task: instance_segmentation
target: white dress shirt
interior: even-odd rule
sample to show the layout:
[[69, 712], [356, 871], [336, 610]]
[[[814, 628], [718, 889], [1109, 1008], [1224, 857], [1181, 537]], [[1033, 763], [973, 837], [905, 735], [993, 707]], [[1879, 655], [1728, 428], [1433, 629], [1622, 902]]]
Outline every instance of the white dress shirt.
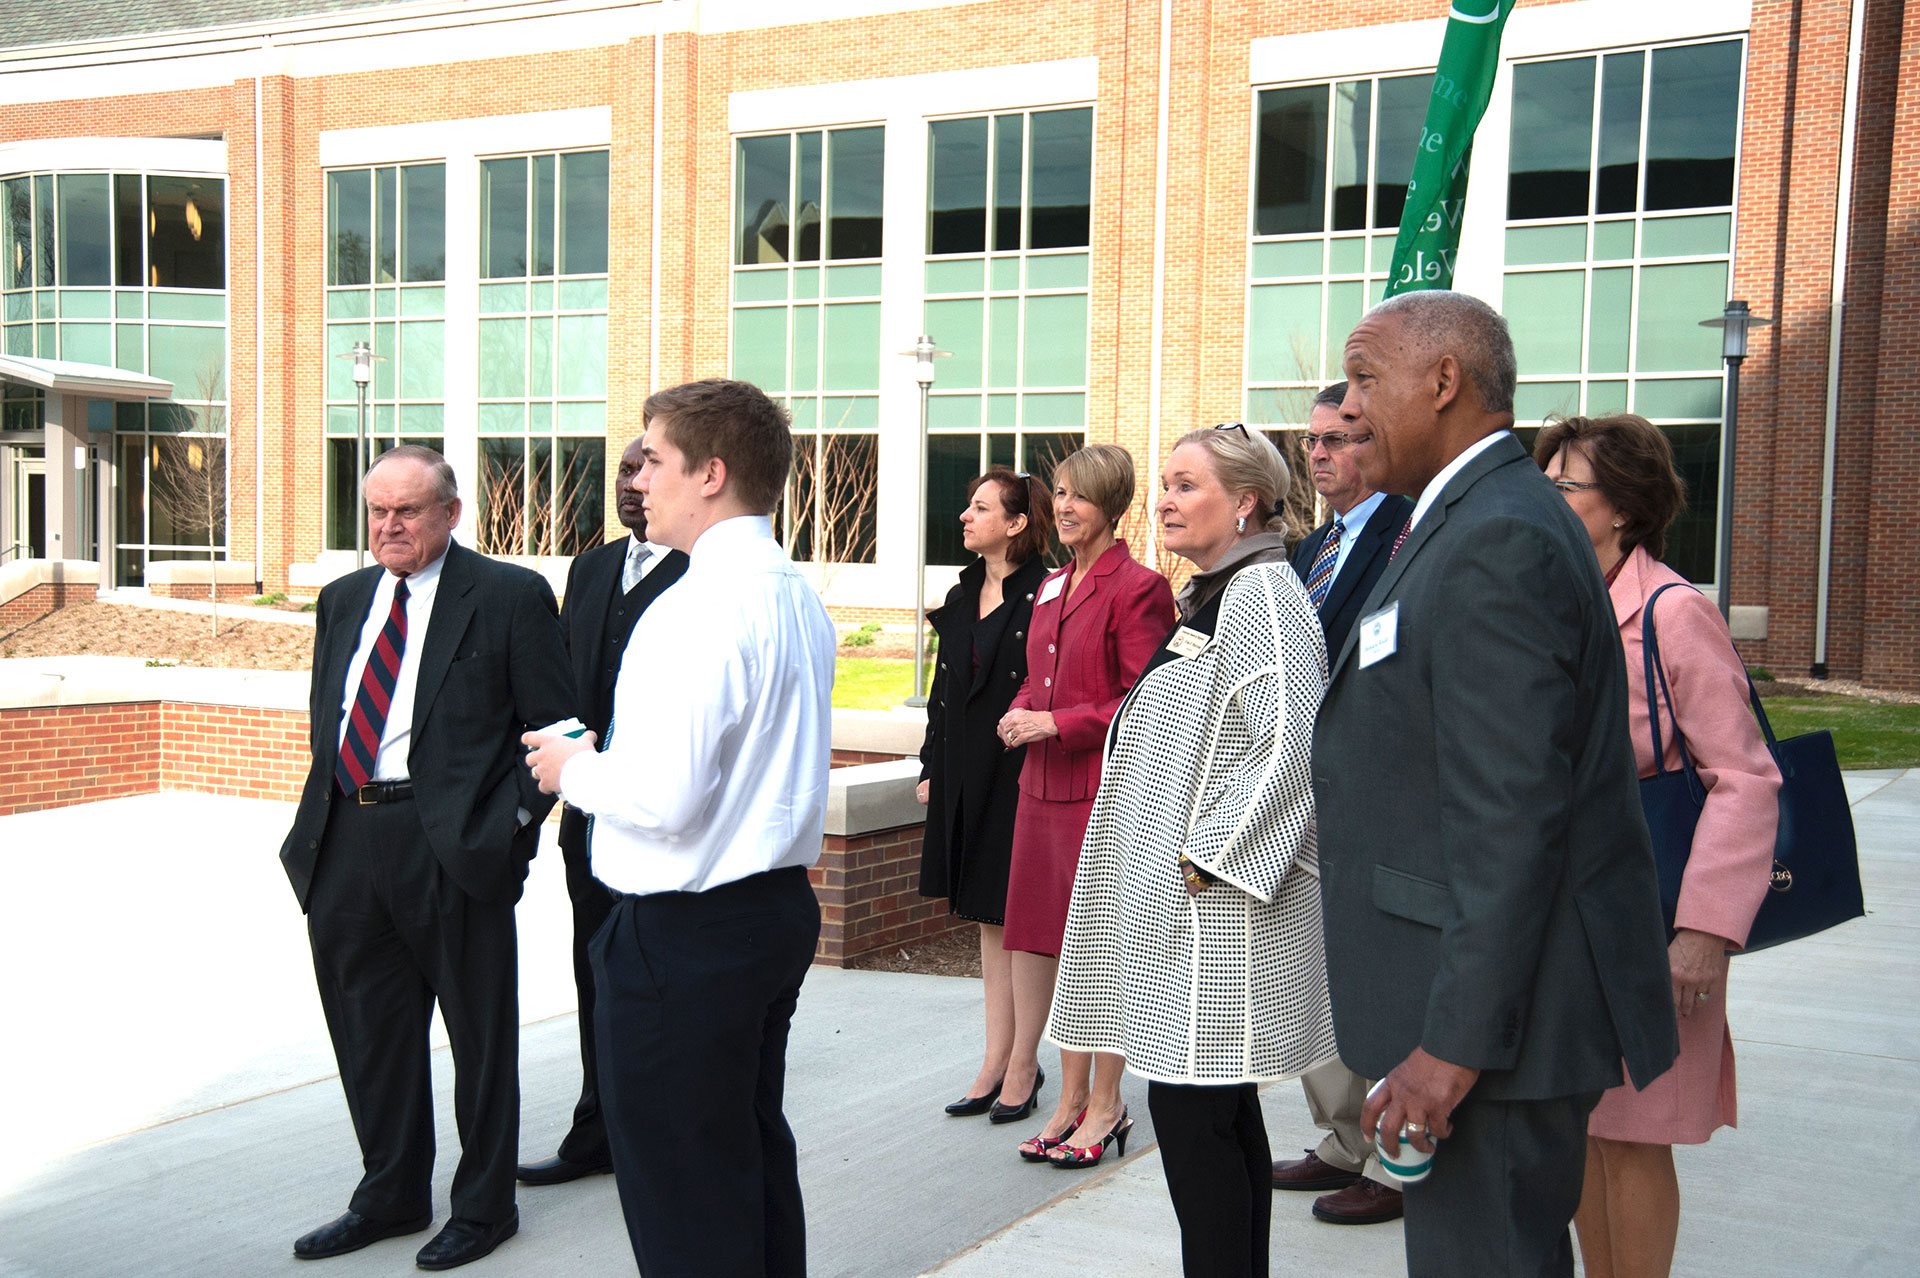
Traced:
[[[420, 661], [445, 556], [444, 550], [439, 558], [406, 578], [409, 593], [405, 604], [407, 628], [399, 669], [372, 776], [374, 780], [397, 781], [410, 779], [409, 760], [411, 729]], [[342, 710], [339, 741], [344, 742], [352, 706], [368, 660], [389, 616], [398, 577], [388, 571], [379, 578], [342, 691]]]
[[594, 874], [618, 891], [638, 894], [705, 890], [774, 869], [814, 864], [821, 850], [830, 759], [831, 699], [837, 635], [816, 593], [773, 539], [767, 516], [727, 519], [706, 530], [693, 546], [686, 574], [643, 613], [629, 639], [614, 695], [614, 719], [645, 725], [644, 731], [616, 735], [605, 751], [576, 753], [561, 770], [561, 792], [567, 802], [595, 817]]
[[1368, 521], [1384, 500], [1387, 494], [1375, 492], [1340, 516], [1340, 520], [1344, 528], [1344, 535], [1336, 549], [1334, 565], [1330, 580], [1337, 580]]
[[1439, 472], [1435, 476], [1423, 490], [1412, 513], [1409, 529], [1417, 527], [1424, 514], [1438, 498], [1448, 482], [1476, 457], [1498, 441], [1511, 435], [1511, 430], [1502, 429], [1489, 434], [1468, 447]]

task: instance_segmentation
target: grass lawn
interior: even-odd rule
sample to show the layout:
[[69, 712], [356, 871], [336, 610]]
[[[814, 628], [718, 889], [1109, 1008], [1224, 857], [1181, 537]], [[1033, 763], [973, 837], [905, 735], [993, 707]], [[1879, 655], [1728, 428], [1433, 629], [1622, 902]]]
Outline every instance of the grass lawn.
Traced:
[[835, 708], [873, 710], [891, 709], [905, 701], [912, 693], [912, 660], [849, 656], [843, 654], [838, 657], [832, 703]]
[[1844, 770], [1883, 769], [1920, 766], [1920, 705], [1875, 703], [1864, 699], [1833, 697], [1810, 698], [1769, 697], [1764, 705], [1777, 737], [1786, 737], [1828, 728], [1833, 732], [1840, 765]]

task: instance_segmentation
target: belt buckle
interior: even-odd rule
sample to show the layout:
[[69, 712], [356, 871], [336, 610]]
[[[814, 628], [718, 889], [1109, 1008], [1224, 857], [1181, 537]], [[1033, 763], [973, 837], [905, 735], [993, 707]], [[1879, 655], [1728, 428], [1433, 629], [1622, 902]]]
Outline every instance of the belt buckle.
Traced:
[[378, 796], [379, 792], [376, 784], [371, 782], [360, 786], [356, 793], [359, 804], [363, 806], [377, 805], [380, 801]]

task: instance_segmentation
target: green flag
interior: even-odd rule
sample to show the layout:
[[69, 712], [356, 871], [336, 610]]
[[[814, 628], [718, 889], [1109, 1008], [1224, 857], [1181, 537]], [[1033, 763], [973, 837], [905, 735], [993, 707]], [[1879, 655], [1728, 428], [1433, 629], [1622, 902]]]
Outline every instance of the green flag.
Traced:
[[1472, 140], [1486, 106], [1497, 70], [1500, 37], [1515, 0], [1453, 0], [1396, 241], [1386, 295], [1421, 289], [1452, 288], [1467, 186]]

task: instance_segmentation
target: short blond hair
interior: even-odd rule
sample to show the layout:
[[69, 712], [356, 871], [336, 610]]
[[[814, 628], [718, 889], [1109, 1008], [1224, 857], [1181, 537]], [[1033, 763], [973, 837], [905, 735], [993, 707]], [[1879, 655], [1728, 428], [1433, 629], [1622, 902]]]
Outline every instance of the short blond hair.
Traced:
[[1135, 467], [1131, 454], [1123, 447], [1112, 444], [1089, 444], [1070, 454], [1059, 462], [1052, 475], [1055, 489], [1067, 484], [1099, 507], [1111, 525], [1117, 526], [1133, 503], [1136, 483]]
[[1276, 447], [1265, 434], [1240, 425], [1235, 430], [1217, 427], [1192, 429], [1175, 442], [1174, 449], [1193, 443], [1207, 453], [1221, 486], [1235, 499], [1250, 491], [1256, 498], [1255, 521], [1267, 531], [1285, 534], [1290, 530], [1283, 505], [1291, 484], [1290, 470]]

